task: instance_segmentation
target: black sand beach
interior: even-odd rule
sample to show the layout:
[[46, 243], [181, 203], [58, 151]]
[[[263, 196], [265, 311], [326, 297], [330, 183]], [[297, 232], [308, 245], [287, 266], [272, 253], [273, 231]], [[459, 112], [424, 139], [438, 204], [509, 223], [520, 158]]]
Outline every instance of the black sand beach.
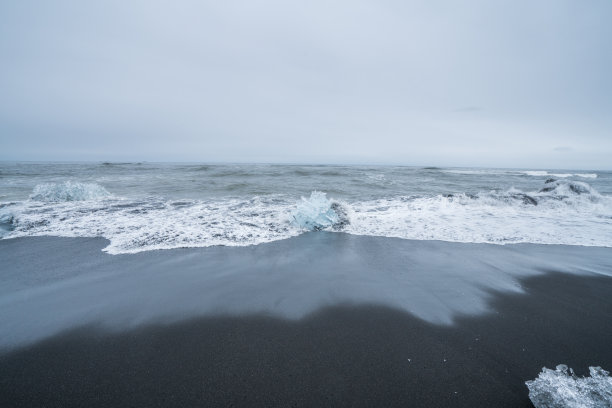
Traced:
[[[594, 269], [610, 273], [610, 249], [566, 247], [575, 256], [584, 255], [585, 272], [576, 274], [541, 269], [538, 275], [517, 277], [523, 293], [486, 289], [486, 312], [453, 316], [453, 324], [432, 323], [395, 306], [354, 302], [324, 306], [296, 320], [264, 312], [232, 314], [197, 314], [173, 321], [160, 321], [110, 329], [104, 324], [77, 324], [54, 335], [5, 348], [0, 358], [0, 406], [12, 407], [29, 406], [127, 406], [328, 406], [531, 407], [525, 382], [536, 377], [543, 366], [552, 367], [564, 362], [583, 376], [591, 364], [612, 368], [612, 278], [591, 273]], [[22, 249], [31, 249], [39, 244], [57, 250], [57, 245], [87, 253], [85, 240], [32, 239], [0, 242], [4, 265]], [[432, 244], [441, 256], [461, 260], [459, 250], [478, 257], [486, 246], [439, 243], [409, 243], [370, 239], [368, 246], [376, 242], [423, 253]], [[85, 261], [75, 258], [68, 262], [78, 269], [85, 265], [92, 274], [104, 264], [124, 265], [120, 258], [97, 252]], [[521, 252], [535, 251], [543, 258], [557, 253], [555, 247], [523, 246]], [[179, 256], [204, 261], [207, 250], [184, 250]], [[492, 251], [512, 257], [512, 247], [490, 247]], [[38, 261], [24, 259], [20, 264], [21, 274]], [[346, 253], [336, 251], [335, 262], [347, 263]], [[327, 234], [325, 240], [347, 239], [358, 246], [352, 238]], [[168, 258], [174, 255], [159, 250], [153, 257]], [[277, 256], [263, 260], [271, 270]], [[71, 279], [69, 271], [52, 284]], [[7, 276], [17, 272], [16, 267], [2, 273]], [[101, 278], [86, 284], [100, 284]], [[116, 280], [121, 274], [105, 278]], [[432, 259], [432, 274], [437, 270]], [[386, 259], [388, 267], [394, 259]], [[35, 302], [36, 294], [29, 296]]]

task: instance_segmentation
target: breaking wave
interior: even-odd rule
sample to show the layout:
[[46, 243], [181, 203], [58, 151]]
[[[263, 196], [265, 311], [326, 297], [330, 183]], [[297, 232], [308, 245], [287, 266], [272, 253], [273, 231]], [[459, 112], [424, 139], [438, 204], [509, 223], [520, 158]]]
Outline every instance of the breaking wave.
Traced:
[[251, 199], [187, 200], [168, 200], [152, 197], [142, 200], [121, 199], [112, 196], [104, 200], [49, 202], [26, 201], [10, 208], [11, 231], [5, 234], [4, 238], [25, 236], [102, 237], [109, 239], [110, 243], [104, 250], [110, 254], [135, 253], [150, 250], [222, 245], [229, 246], [243, 246], [264, 243], [299, 235], [300, 231], [290, 223], [290, 211], [292, 206], [276, 197], [255, 197]]
[[185, 247], [202, 247], [218, 245], [237, 246], [253, 245], [289, 238], [307, 231], [328, 230], [360, 235], [392, 237], [407, 239], [500, 244], [529, 243], [604, 246], [612, 247], [612, 197], [602, 195], [585, 182], [548, 179], [538, 190], [525, 192], [517, 189], [487, 191], [474, 194], [465, 193], [423, 196], [394, 196], [372, 200], [341, 201], [328, 197], [324, 192], [314, 191], [307, 197], [297, 201], [293, 196], [280, 194], [245, 198], [213, 198], [205, 200], [170, 200], [159, 197], [136, 199], [117, 198], [99, 185], [72, 182], [38, 185], [27, 201], [0, 204], [0, 236], [7, 238], [43, 235], [74, 237], [100, 236], [111, 240], [105, 251], [113, 254]]
[[609, 372], [604, 370], [600, 367], [589, 367], [590, 377], [579, 378], [575, 375], [573, 370], [562, 364], [557, 366], [555, 370], [549, 369], [544, 367], [536, 380], [526, 382], [529, 392], [529, 397], [536, 408], [562, 408], [566, 407], [587, 408], [612, 407], [612, 377], [609, 376]]
[[529, 176], [546, 177], [553, 177], [564, 178], [575, 177], [588, 178], [592, 179], [597, 178], [597, 173], [550, 173], [547, 171], [522, 171], [518, 173], [521, 173]]
[[601, 195], [586, 183], [561, 180], [551, 180], [538, 191], [524, 192], [514, 188], [504, 191], [493, 191], [470, 194], [466, 193], [420, 197], [399, 197], [351, 203], [351, 222], [344, 231], [359, 235], [373, 235], [409, 239], [502, 244], [519, 243], [533, 243], [602, 246], [612, 246], [612, 198]]
[[30, 199], [35, 201], [50, 202], [85, 201], [88, 200], [94, 200], [109, 197], [111, 194], [103, 187], [97, 184], [91, 183], [84, 183], [68, 181], [62, 183], [52, 183], [40, 184], [35, 187], [32, 194], [30, 195]]

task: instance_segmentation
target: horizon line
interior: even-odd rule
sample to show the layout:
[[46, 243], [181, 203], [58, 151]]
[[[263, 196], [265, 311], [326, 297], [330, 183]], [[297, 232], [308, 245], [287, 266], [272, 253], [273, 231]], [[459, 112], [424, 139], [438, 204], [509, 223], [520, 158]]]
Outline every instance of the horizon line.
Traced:
[[0, 163], [18, 163], [41, 164], [101, 164], [117, 165], [138, 164], [193, 165], [250, 165], [305, 166], [348, 166], [352, 167], [363, 166], [388, 167], [400, 167], [430, 169], [485, 169], [508, 170], [530, 170], [541, 171], [556, 170], [573, 171], [577, 170], [582, 171], [600, 171], [607, 172], [612, 171], [612, 169], [580, 168], [531, 167], [499, 167], [476, 165], [477, 166], [453, 165], [424, 165], [402, 164], [392, 162], [388, 163], [370, 162], [293, 162], [269, 162], [263, 161], [259, 162], [243, 161], [190, 161], [126, 160], [12, 160], [0, 159]]

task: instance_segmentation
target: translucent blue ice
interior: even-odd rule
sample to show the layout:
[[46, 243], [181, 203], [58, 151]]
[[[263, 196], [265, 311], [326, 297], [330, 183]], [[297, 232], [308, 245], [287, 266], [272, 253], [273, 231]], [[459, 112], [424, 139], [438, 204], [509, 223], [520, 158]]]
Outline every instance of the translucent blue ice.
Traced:
[[303, 197], [300, 202], [298, 202], [297, 207], [292, 213], [294, 222], [303, 229], [312, 230], [320, 230], [332, 226], [341, 221], [339, 216], [332, 207], [332, 203], [323, 192], [313, 191], [308, 199]]

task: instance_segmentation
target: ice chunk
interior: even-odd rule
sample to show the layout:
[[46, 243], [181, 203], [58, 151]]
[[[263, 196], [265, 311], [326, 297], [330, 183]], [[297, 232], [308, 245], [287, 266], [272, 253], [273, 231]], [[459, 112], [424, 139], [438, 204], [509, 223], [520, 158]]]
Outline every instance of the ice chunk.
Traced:
[[349, 223], [346, 210], [337, 202], [333, 202], [327, 198], [325, 193], [317, 191], [313, 191], [308, 199], [302, 197], [301, 201], [297, 203], [297, 208], [292, 212], [292, 216], [295, 223], [301, 228], [311, 230], [319, 230], [338, 225], [343, 226]]
[[526, 384], [529, 390], [529, 397], [536, 408], [608, 408], [612, 407], [612, 377], [609, 376], [609, 372], [604, 370], [600, 367], [589, 367], [590, 377], [577, 377], [572, 369], [561, 363], [554, 370], [544, 367], [536, 380], [527, 381]]

